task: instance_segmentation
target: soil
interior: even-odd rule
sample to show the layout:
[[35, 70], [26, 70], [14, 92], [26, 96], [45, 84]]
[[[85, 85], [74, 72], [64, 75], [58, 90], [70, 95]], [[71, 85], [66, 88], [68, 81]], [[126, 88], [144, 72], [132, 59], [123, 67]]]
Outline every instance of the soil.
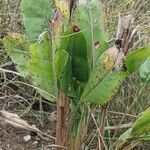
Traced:
[[[14, 87], [12, 83], [11, 85], [7, 85], [3, 86], [0, 87], [0, 110], [4, 109], [8, 111], [9, 112], [18, 114], [18, 115], [22, 117], [20, 118], [26, 120], [30, 125], [34, 125], [38, 128], [43, 132], [47, 134], [55, 137], [55, 121], [52, 117], [52, 115], [55, 109], [55, 104], [52, 105], [47, 103], [48, 102], [44, 101], [40, 105], [39, 101], [32, 97], [28, 95], [26, 98], [27, 102], [26, 103], [20, 95], [17, 95], [21, 92], [17, 91], [16, 92], [16, 87]], [[0, 150], [53, 150], [53, 148], [49, 146], [55, 143], [54, 142], [53, 138], [48, 141], [46, 141], [38, 136], [36, 134], [26, 130], [17, 128], [4, 122], [1, 116], [0, 119]], [[27, 141], [24, 140], [24, 137], [28, 135], [31, 136], [31, 140]]]

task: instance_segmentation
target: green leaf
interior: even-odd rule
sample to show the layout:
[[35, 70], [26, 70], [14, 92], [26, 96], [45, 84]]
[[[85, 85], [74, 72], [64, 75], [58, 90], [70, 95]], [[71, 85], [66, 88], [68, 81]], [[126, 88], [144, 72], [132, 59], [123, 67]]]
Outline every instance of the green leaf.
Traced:
[[[120, 75], [118, 71], [111, 71], [113, 72], [109, 72], [98, 85], [94, 87], [95, 88], [88, 92], [87, 94], [82, 96], [82, 99], [85, 101], [91, 102], [96, 104], [98, 105], [102, 105], [108, 102], [117, 91], [120, 85], [121, 79]], [[89, 87], [90, 89], [90, 86]]]
[[69, 45], [72, 46], [71, 52], [72, 62], [71, 61], [72, 65], [72, 75], [78, 80], [82, 82], [86, 82], [88, 80], [89, 76], [89, 67], [87, 55], [87, 45], [86, 40], [82, 32], [78, 32], [80, 33], [74, 34], [74, 35], [70, 37]]
[[150, 80], [150, 57], [149, 57], [140, 68], [140, 75], [142, 83], [149, 82]]
[[148, 135], [143, 135], [139, 137], [140, 140], [145, 141], [150, 141], [150, 134]]
[[14, 34], [11, 34], [5, 37], [3, 41], [4, 45], [5, 48], [9, 56], [16, 65], [17, 70], [18, 70], [23, 77], [27, 77], [28, 76], [27, 63], [28, 62], [30, 58], [30, 54], [29, 51], [30, 47], [29, 42], [28, 42], [26, 37], [22, 35], [16, 33], [12, 33]]
[[54, 97], [55, 95], [54, 85], [55, 81], [54, 82], [53, 65], [54, 67], [53, 63], [52, 48], [49, 41], [50, 41], [49, 35], [48, 32], [45, 32], [42, 36], [40, 41], [39, 41], [36, 43], [31, 45], [30, 49], [31, 53], [31, 59], [28, 64], [28, 69], [31, 76], [33, 85], [39, 88], [38, 92], [45, 98], [48, 100], [53, 101], [55, 101]]
[[146, 60], [150, 55], [150, 46], [147, 47], [143, 48], [141, 48], [139, 49], [129, 53], [128, 55], [127, 53], [126, 60], [126, 65], [128, 70], [127, 71], [128, 74], [130, 74], [136, 71], [136, 70], [140, 68], [140, 67]]
[[118, 141], [119, 140], [121, 140], [125, 141], [129, 139], [130, 137], [131, 139], [131, 132], [132, 128], [131, 128], [127, 130], [119, 137]]
[[149, 136], [150, 132], [150, 108], [148, 108], [148, 109], [141, 114], [141, 115], [133, 125], [131, 135], [134, 137], [140, 136], [144, 134], [148, 134]]
[[41, 34], [48, 26], [48, 25], [47, 21], [53, 17], [52, 9], [51, 9], [49, 0], [22, 0], [21, 5], [21, 7], [23, 19], [24, 24], [27, 36], [28, 36], [29, 40], [33, 41], [31, 42], [37, 41], [39, 34]]
[[136, 137], [133, 136], [133, 138], [131, 134], [132, 128], [131, 128], [127, 130], [117, 139], [120, 141], [126, 141], [130, 139], [131, 140], [132, 138], [132, 140], [136, 139], [144, 141], [150, 141], [150, 134], [145, 135], [147, 134], [141, 134], [140, 136]]
[[[106, 49], [107, 51], [108, 46], [107, 41], [108, 43], [108, 39], [104, 30], [103, 19], [103, 12], [101, 4], [99, 0], [94, 0], [90, 1], [80, 1], [76, 8], [73, 19], [74, 23], [77, 25], [84, 35], [87, 43], [87, 46], [88, 58], [91, 64], [92, 55], [91, 54], [93, 47], [95, 52], [94, 57], [98, 58]], [[98, 44], [98, 46], [94, 46], [97, 42]], [[99, 48], [96, 48], [97, 47]]]
[[85, 38], [82, 32], [74, 33], [72, 29], [69, 28], [64, 34], [64, 36], [61, 43], [60, 49], [66, 50], [68, 53], [70, 58], [68, 63], [70, 63], [68, 67], [70, 67], [71, 70], [68, 72], [71, 72], [72, 76], [76, 78], [78, 80], [82, 82], [84, 82], [88, 80], [89, 76], [89, 67], [87, 55], [87, 43]]
[[73, 33], [74, 33], [72, 29], [70, 28], [68, 28], [64, 33], [61, 39], [61, 41], [59, 49], [61, 49], [66, 50], [70, 55], [70, 51], [72, 50], [68, 49], [68, 47], [70, 39], [70, 37], [74, 35]]
[[146, 111], [141, 114], [141, 115], [135, 122], [130, 129], [129, 129], [122, 134], [119, 138], [119, 140], [125, 141], [131, 139], [129, 140], [133, 139], [132, 140], [136, 139], [144, 141], [150, 141], [150, 109], [149, 107]]
[[96, 66], [95, 67], [91, 73], [89, 80], [85, 88], [81, 98], [81, 101], [86, 101], [98, 104], [99, 105], [103, 105], [103, 104], [108, 102], [117, 91], [119, 86], [121, 83], [121, 79], [120, 72], [116, 69], [115, 68], [115, 61], [117, 57], [118, 53], [116, 48], [113, 47], [109, 49], [102, 55], [101, 56], [97, 62]]
[[60, 77], [65, 66], [67, 62], [69, 56], [67, 52], [63, 50], [58, 50], [55, 55], [55, 69], [57, 77], [57, 78], [61, 78]]
[[68, 54], [68, 60], [66, 64], [63, 69], [62, 76], [60, 80], [60, 90], [64, 91], [67, 95], [70, 84], [71, 86], [72, 78], [71, 63], [71, 47], [69, 47], [70, 45], [69, 46], [70, 37], [71, 37], [73, 32], [71, 28], [67, 28], [69, 29], [65, 32], [64, 33], [62, 37], [59, 49], [61, 49], [65, 50]]

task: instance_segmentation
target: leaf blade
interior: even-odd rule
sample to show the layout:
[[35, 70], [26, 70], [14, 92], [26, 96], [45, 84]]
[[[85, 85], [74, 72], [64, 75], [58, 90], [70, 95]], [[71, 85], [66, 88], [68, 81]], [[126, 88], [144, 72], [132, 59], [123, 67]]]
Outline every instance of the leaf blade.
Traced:
[[149, 57], [140, 68], [140, 75], [142, 83], [148, 82], [147, 83], [150, 81], [150, 57]]
[[41, 40], [36, 43], [31, 45], [30, 50], [31, 54], [31, 58], [29, 62], [28, 63], [28, 70], [32, 79], [32, 81], [33, 85], [37, 87], [42, 90], [38, 90], [38, 91], [42, 96], [48, 100], [53, 101], [55, 101], [54, 97], [56, 97], [55, 91], [54, 89], [54, 85], [55, 81], [54, 80], [53, 67], [52, 62], [53, 64], [52, 49], [52, 48], [49, 41], [50, 41], [49, 35], [48, 32], [45, 32], [45, 33], [41, 35]]
[[106, 52], [102, 54], [100, 58], [99, 58], [95, 67], [91, 73], [89, 80], [87, 84], [81, 97], [81, 101], [86, 101], [95, 103], [99, 105], [104, 105], [102, 104], [107, 103], [118, 89], [119, 86], [121, 82], [122, 76], [121, 78], [120, 73], [115, 67], [115, 63], [119, 53], [118, 49], [114, 47], [110, 47]]
[[142, 114], [136, 121], [133, 125], [131, 134], [134, 138], [134, 136], [139, 136], [143, 134], [149, 134], [150, 130], [150, 108], [147, 109], [147, 110], [142, 113]]
[[146, 60], [150, 55], [150, 46], [146, 46], [148, 47], [141, 48], [132, 52], [131, 52], [128, 54], [127, 54], [125, 62], [128, 70], [127, 71], [128, 74], [130, 74], [134, 72], [138, 69], [140, 68], [140, 67]]
[[29, 48], [30, 50], [30, 45], [26, 37], [20, 34], [14, 33], [13, 33], [9, 35], [4, 38], [3, 42], [5, 49], [7, 52], [9, 56], [16, 65], [17, 70], [18, 70], [23, 77], [28, 77], [27, 62], [29, 61], [30, 57]]
[[48, 27], [47, 20], [53, 18], [53, 15], [52, 10], [50, 6], [50, 4], [48, 0], [22, 0], [21, 5], [22, 14], [23, 18], [23, 22], [25, 27], [26, 33], [28, 37], [31, 42], [37, 41], [38, 38], [41, 33]]

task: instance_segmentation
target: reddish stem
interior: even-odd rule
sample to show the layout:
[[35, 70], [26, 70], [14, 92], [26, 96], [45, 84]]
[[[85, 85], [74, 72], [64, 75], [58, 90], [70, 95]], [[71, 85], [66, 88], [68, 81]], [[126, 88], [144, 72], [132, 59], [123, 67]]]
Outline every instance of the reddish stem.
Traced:
[[[68, 104], [68, 96], [67, 98], [63, 92], [60, 92], [59, 97], [57, 104], [57, 118], [56, 133], [56, 144], [60, 146], [64, 146], [65, 143], [64, 142], [67, 125], [67, 120]], [[62, 148], [58, 148], [58, 150], [62, 150]]]

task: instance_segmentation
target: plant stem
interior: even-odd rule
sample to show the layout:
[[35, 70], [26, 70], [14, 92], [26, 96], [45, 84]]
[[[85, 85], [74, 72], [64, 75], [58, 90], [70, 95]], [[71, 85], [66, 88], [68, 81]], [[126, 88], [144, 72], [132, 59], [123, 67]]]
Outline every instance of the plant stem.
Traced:
[[98, 136], [98, 138], [97, 149], [100, 150], [100, 137], [102, 140], [103, 144], [106, 150], [107, 148], [105, 144], [101, 134], [100, 129], [96, 120], [94, 117], [94, 115], [91, 110], [89, 106], [88, 108], [89, 110], [92, 118], [95, 124], [97, 130]]
[[[108, 103], [102, 106], [101, 114], [102, 112], [101, 116], [101, 120], [100, 131], [101, 135], [100, 140], [100, 149], [102, 150], [104, 146], [103, 140], [104, 142], [103, 138], [105, 127], [105, 123], [107, 112]], [[99, 143], [98, 142], [98, 144], [99, 144]]]
[[[57, 102], [57, 117], [56, 132], [56, 144], [60, 146], [64, 146], [65, 143], [64, 142], [66, 130], [66, 122], [67, 118], [68, 106], [68, 99], [63, 92], [60, 92], [58, 101]], [[62, 148], [58, 148], [58, 150], [62, 150]]]

